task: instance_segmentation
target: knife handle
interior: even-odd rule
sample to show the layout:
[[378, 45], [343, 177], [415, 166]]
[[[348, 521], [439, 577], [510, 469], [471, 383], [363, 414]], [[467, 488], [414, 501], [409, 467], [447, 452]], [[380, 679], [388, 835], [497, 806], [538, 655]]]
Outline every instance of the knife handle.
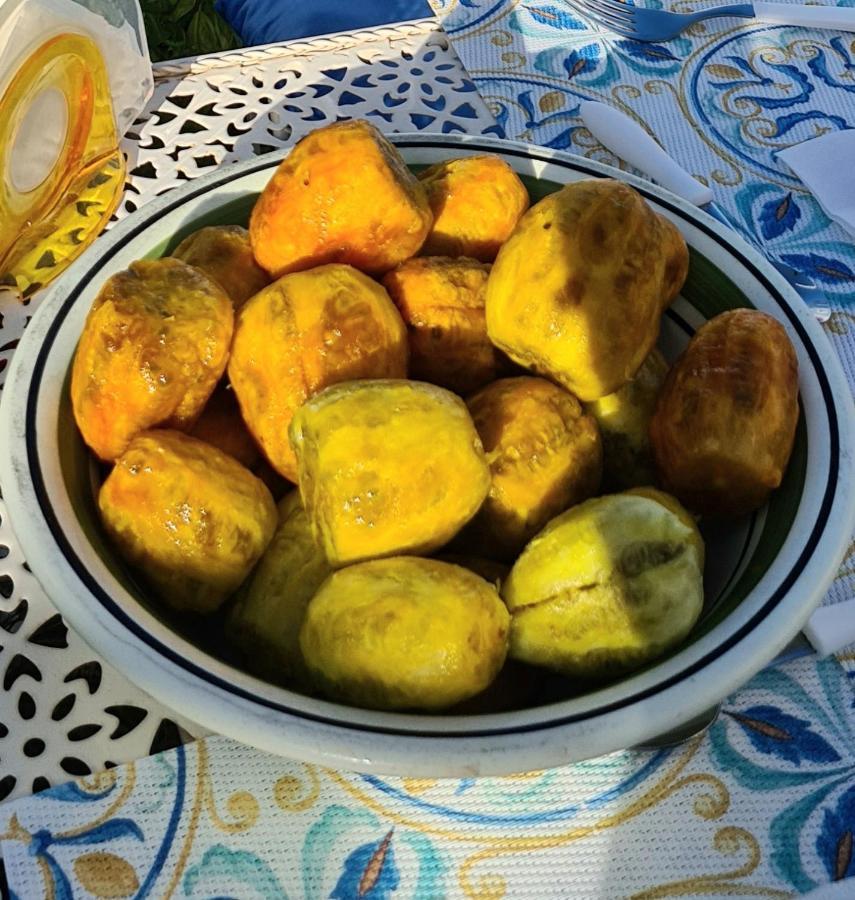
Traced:
[[855, 31], [855, 8], [791, 4], [787, 3], [763, 2], [759, 0], [753, 4], [756, 18], [765, 22], [819, 29], [834, 29], [848, 31]]
[[804, 633], [820, 657], [839, 652], [845, 647], [855, 642], [855, 599], [817, 608], [803, 629]]
[[704, 206], [712, 201], [713, 195], [710, 190], [694, 178], [672, 159], [652, 137], [629, 116], [606, 104], [594, 101], [583, 101], [579, 107], [579, 114], [588, 130], [606, 147], [636, 168], [646, 173], [660, 185], [697, 206]]

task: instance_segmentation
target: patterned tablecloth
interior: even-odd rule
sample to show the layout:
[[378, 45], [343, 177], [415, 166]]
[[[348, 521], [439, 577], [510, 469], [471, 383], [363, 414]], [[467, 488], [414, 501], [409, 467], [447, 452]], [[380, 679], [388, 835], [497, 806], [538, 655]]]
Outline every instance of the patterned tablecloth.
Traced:
[[[440, 781], [355, 775], [282, 760], [215, 736], [179, 745], [200, 730], [144, 696], [68, 630], [23, 563], [0, 500], [0, 793], [0, 843], [13, 896], [31, 898], [186, 896], [251, 898], [532, 897], [789, 896], [855, 873], [855, 653], [820, 662], [806, 660], [763, 672], [729, 701], [708, 735], [667, 752], [624, 752], [564, 768], [512, 777]], [[792, 99], [792, 84], [815, 99], [812, 118], [800, 102], [773, 115], [801, 140], [811, 128], [855, 118], [855, 99], [836, 99], [855, 90], [855, 64], [831, 65], [850, 45], [824, 34], [810, 56], [806, 38], [767, 28], [760, 50], [752, 44], [758, 25], [729, 31], [726, 22], [661, 48], [628, 47], [587, 29], [566, 7], [547, 2], [481, 4], [460, 0], [446, 23], [478, 89], [443, 36], [428, 22], [184, 63], [159, 70], [156, 94], [129, 139], [131, 177], [121, 216], [152, 196], [215, 166], [290, 143], [315, 125], [341, 117], [366, 116], [387, 130], [505, 132], [614, 162], [580, 127], [572, 112], [579, 96], [601, 96], [637, 112], [676, 156], [713, 184], [719, 198], [783, 256], [806, 258], [838, 300], [827, 331], [855, 384], [855, 337], [845, 301], [855, 294], [855, 250], [791, 179], [745, 162], [706, 126], [695, 132], [683, 89], [700, 46], [733, 38], [729, 61], [716, 60], [706, 78], [749, 80], [747, 68], [756, 67], [753, 88], [733, 85], [724, 107], [737, 111], [763, 107], [762, 98]], [[32, 309], [0, 295], [0, 374]], [[760, 123], [730, 130], [716, 121], [744, 157], [760, 158]], [[852, 597], [853, 547], [826, 602]], [[697, 94], [711, 103], [717, 95], [708, 85]]]

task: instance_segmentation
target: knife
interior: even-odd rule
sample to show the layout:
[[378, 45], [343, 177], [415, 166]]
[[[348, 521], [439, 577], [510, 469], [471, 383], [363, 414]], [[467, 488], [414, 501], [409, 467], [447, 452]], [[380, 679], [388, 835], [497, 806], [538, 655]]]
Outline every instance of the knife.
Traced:
[[738, 230], [727, 212], [713, 201], [712, 191], [692, 176], [667, 154], [657, 142], [633, 119], [609, 105], [594, 101], [582, 101], [579, 107], [579, 114], [586, 127], [605, 147], [667, 189], [708, 213], [730, 229], [745, 237], [790, 284], [810, 308], [819, 321], [828, 321], [831, 311], [827, 298], [810, 277], [772, 258], [756, 239]]

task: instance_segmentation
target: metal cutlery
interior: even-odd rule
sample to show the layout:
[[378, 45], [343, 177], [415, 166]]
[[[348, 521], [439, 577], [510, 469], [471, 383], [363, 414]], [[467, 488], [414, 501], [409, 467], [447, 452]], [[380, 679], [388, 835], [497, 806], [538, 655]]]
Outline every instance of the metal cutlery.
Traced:
[[714, 7], [685, 14], [633, 6], [619, 0], [568, 0], [582, 15], [609, 30], [631, 39], [648, 42], [663, 41], [674, 38], [693, 24], [714, 17], [755, 18], [764, 22], [813, 28], [855, 31], [855, 8], [844, 8], [829, 6], [813, 6], [768, 2], [743, 3]]

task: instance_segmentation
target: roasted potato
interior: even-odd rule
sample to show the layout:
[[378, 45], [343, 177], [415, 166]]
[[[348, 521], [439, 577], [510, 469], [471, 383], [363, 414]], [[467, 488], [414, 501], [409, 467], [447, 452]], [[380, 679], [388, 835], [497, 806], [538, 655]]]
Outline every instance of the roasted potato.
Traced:
[[651, 424], [651, 443], [663, 486], [693, 511], [711, 516], [739, 516], [760, 507], [780, 484], [792, 450], [798, 416], [798, 367], [796, 354], [784, 328], [768, 314], [754, 310], [740, 309], [719, 314], [699, 329], [666, 378]]
[[251, 470], [255, 469], [262, 457], [258, 446], [244, 423], [234, 392], [225, 381], [221, 381], [209, 399], [189, 433], [193, 437], [210, 444], [233, 457], [244, 466]]
[[276, 471], [289, 480], [296, 481], [296, 460], [288, 438], [288, 428], [295, 410], [308, 398], [332, 383], [362, 378], [405, 377], [407, 369], [406, 330], [400, 316], [383, 287], [350, 266], [332, 264], [282, 277], [250, 300], [238, 314], [228, 372], [246, 424]]
[[483, 262], [492, 262], [504, 242], [508, 239], [519, 219], [529, 206], [529, 196], [520, 178], [505, 161], [495, 156], [486, 155], [452, 159], [428, 167], [417, 176], [425, 188], [434, 220], [422, 250], [427, 255], [472, 257]]
[[489, 266], [467, 258], [420, 257], [406, 261], [384, 277], [383, 283], [400, 312], [408, 329], [411, 377], [436, 384], [463, 395], [471, 393], [496, 378], [510, 363], [487, 337], [484, 307]]
[[248, 666], [259, 675], [275, 683], [303, 679], [304, 669], [299, 643], [300, 629], [310, 600], [327, 576], [333, 571], [315, 540], [298, 491], [293, 490], [278, 504], [278, 526], [264, 554], [250, 577], [241, 589], [236, 603], [229, 615], [227, 633], [243, 652]]
[[657, 340], [661, 311], [676, 295], [687, 271], [687, 248], [673, 224], [654, 212], [631, 186], [609, 179], [592, 179], [571, 183], [537, 203], [524, 215], [498, 255], [488, 279], [486, 303], [487, 328], [491, 341], [518, 363], [561, 384], [585, 402], [611, 394], [633, 377]]
[[655, 483], [656, 476], [650, 444], [649, 431], [658, 396], [668, 371], [668, 364], [660, 352], [654, 348], [633, 377], [615, 392], [584, 405], [587, 412], [597, 421], [603, 444], [604, 484], [614, 490]]
[[203, 271], [223, 288], [233, 301], [235, 309], [239, 309], [249, 298], [270, 283], [270, 277], [256, 262], [252, 252], [247, 229], [236, 225], [207, 226], [191, 234], [182, 241], [171, 255]]
[[602, 451], [599, 431], [593, 418], [585, 413], [576, 398], [563, 389], [545, 379], [524, 376], [495, 381], [470, 398], [467, 404], [484, 447], [491, 474], [491, 485], [487, 498], [461, 537], [461, 543], [476, 553], [491, 558], [511, 560], [550, 519], [568, 507], [592, 496], [599, 490], [602, 472]]
[[174, 258], [133, 262], [128, 269], [110, 277], [99, 292], [88, 315], [73, 361], [70, 393], [75, 419], [86, 444], [103, 460], [112, 461], [122, 454], [135, 434], [157, 425], [184, 430], [191, 428], [225, 369], [233, 330], [233, 305], [221, 287], [204, 273]]
[[703, 602], [702, 556], [698, 552], [697, 529], [685, 514], [680, 515], [656, 498], [629, 494], [616, 494], [588, 500], [553, 519], [520, 555], [501, 591], [512, 615], [510, 654], [515, 659], [546, 667], [570, 677], [593, 679], [623, 674], [641, 666], [682, 641], [699, 617]]
[[328, 263], [345, 263], [372, 274], [382, 273], [419, 252], [433, 221], [423, 186], [409, 171], [395, 148], [368, 122], [357, 120], [336, 123], [313, 131], [296, 144], [266, 186], [252, 210], [249, 232], [256, 261], [274, 277]]
[[231, 457], [212, 446], [174, 430], [152, 430], [138, 434], [118, 460], [99, 491], [98, 503], [104, 527], [122, 556], [154, 587], [160, 600], [177, 611], [205, 614], [215, 611], [244, 580], [270, 541], [276, 525], [276, 507], [265, 485]]
[[407, 553], [429, 553], [446, 543], [477, 511], [489, 489], [490, 477], [481, 442], [463, 401], [446, 390], [426, 383], [400, 380], [373, 380], [334, 385], [306, 402], [294, 415], [289, 435], [297, 456], [300, 490], [315, 533], [331, 563], [337, 567], [368, 558]]
[[360, 563], [336, 572], [326, 580], [310, 602], [299, 637], [303, 657], [318, 686], [333, 699], [377, 709], [442, 709], [483, 691], [502, 667], [507, 651], [508, 613], [494, 587], [468, 570], [439, 561], [412, 557], [399, 557]]

